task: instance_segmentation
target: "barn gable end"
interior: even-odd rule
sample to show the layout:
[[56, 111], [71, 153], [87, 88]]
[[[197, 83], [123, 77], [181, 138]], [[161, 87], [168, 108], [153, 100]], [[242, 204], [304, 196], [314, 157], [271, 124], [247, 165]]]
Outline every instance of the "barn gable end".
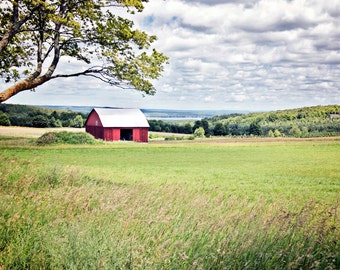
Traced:
[[92, 134], [95, 138], [110, 141], [126, 140], [140, 142], [148, 142], [148, 131], [149, 125], [143, 113], [138, 109], [122, 109], [94, 108], [90, 113], [85, 123], [85, 128], [88, 133]]

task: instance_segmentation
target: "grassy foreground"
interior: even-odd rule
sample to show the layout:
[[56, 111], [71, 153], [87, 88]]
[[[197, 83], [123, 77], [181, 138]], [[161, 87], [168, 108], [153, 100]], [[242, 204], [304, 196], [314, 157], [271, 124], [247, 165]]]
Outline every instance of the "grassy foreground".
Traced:
[[105, 145], [71, 146], [34, 146], [26, 140], [3, 138], [0, 143], [0, 269], [340, 269], [340, 219], [339, 215], [340, 185], [340, 141], [325, 141], [228, 143], [185, 143], [153, 144], [117, 143]]

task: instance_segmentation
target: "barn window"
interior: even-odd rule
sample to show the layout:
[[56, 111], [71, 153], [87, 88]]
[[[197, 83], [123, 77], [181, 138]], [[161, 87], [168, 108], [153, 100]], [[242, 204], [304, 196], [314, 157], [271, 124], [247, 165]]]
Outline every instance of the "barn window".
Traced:
[[98, 120], [96, 120], [95, 125], [98, 126]]

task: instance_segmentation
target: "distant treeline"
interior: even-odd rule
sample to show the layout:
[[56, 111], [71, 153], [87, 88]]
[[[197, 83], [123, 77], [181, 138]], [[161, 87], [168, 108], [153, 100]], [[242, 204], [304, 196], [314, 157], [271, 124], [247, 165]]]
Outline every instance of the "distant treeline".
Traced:
[[84, 123], [88, 115], [79, 112], [56, 110], [43, 108], [39, 107], [22, 105], [4, 104], [0, 104], [0, 125], [5, 126], [15, 126], [38, 127], [77, 127], [79, 128], [84, 126]]
[[[326, 106], [317, 106], [295, 109], [256, 113], [241, 114], [235, 113], [215, 116], [194, 121], [158, 120], [149, 120], [150, 127], [150, 131], [187, 134], [193, 134], [201, 137], [220, 136], [258, 136], [281, 137], [287, 136], [292, 137], [304, 137], [331, 136], [340, 135], [340, 105], [330, 105]], [[5, 126], [50, 127], [83, 127], [88, 114], [66, 110], [58, 110], [32, 106], [7, 104], [0, 104], [0, 125]]]
[[321, 106], [307, 107], [296, 109], [257, 113], [239, 114], [229, 114], [216, 116], [183, 124], [158, 120], [150, 120], [149, 122], [151, 131], [167, 132], [191, 134], [197, 132], [199, 128], [204, 130], [204, 136], [258, 136], [281, 137], [287, 136], [292, 137], [304, 137], [331, 136], [340, 135], [340, 105], [330, 105], [328, 106]]

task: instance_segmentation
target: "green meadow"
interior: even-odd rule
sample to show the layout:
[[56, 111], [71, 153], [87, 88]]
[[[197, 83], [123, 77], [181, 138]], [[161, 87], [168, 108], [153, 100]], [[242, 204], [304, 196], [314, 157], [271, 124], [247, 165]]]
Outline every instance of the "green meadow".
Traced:
[[340, 269], [340, 140], [302, 141], [275, 141], [235, 142], [206, 140], [157, 142], [147, 144], [127, 143], [105, 143], [90, 145], [69, 145], [37, 146], [32, 139], [1, 137], [0, 145], [0, 269]]

